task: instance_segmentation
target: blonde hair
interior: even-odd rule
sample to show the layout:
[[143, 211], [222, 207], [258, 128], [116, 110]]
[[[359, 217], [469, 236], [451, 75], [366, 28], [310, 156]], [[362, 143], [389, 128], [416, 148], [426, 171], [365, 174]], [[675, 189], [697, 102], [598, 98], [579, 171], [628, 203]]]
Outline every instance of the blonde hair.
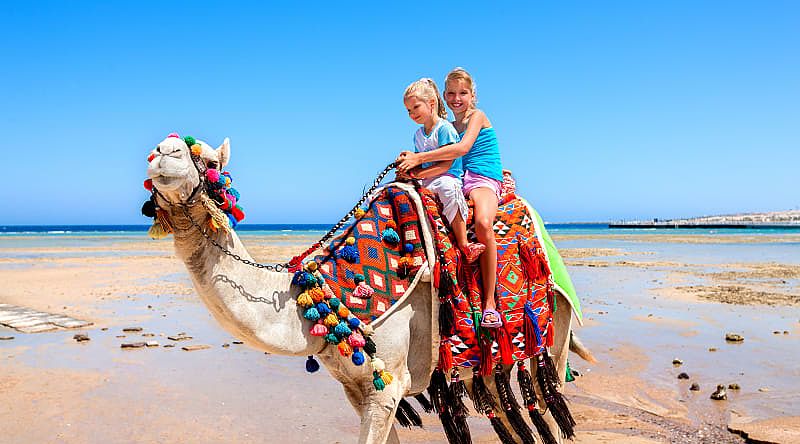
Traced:
[[447, 112], [442, 99], [438, 88], [435, 82], [430, 78], [422, 78], [408, 85], [404, 93], [404, 100], [410, 97], [414, 97], [427, 102], [434, 100], [436, 104], [436, 113], [440, 118], [447, 119]]
[[474, 98], [471, 104], [471, 107], [475, 107], [477, 103], [477, 92], [476, 85], [472, 77], [464, 68], [460, 67], [456, 67], [449, 72], [446, 77], [445, 82], [446, 89], [449, 82], [461, 80], [465, 82], [468, 86], [471, 91]]

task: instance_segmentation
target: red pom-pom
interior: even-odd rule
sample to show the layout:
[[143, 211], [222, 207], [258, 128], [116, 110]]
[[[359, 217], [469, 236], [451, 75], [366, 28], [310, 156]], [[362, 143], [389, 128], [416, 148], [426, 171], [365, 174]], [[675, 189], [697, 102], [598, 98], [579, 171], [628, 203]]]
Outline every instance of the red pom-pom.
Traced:
[[386, 223], [386, 227], [388, 228], [395, 229], [397, 228], [396, 222], [393, 220], [388, 220]]
[[245, 216], [243, 211], [241, 207], [237, 205], [232, 208], [231, 213], [237, 221], [238, 222], [239, 222], [244, 219]]
[[175, 132], [168, 134], [167, 138], [180, 138], [180, 136]]
[[155, 157], [155, 154], [153, 153], [151, 153], [148, 157], [147, 159], [148, 163], [152, 161]]
[[143, 184], [144, 188], [148, 191], [152, 192], [153, 186], [152, 179], [146, 179]]

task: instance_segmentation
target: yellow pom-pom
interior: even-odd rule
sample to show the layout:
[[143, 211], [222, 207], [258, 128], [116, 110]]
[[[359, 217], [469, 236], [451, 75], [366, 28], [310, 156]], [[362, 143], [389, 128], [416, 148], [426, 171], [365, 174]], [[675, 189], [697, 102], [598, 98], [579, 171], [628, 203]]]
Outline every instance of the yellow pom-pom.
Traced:
[[385, 370], [385, 366], [384, 362], [380, 359], [379, 358], [375, 358], [371, 360], [371, 364], [373, 369], [373, 371], [382, 372]]
[[308, 308], [312, 306], [314, 303], [312, 297], [307, 293], [309, 292], [302, 292], [297, 298], [297, 304], [304, 308]]
[[353, 236], [346, 238], [346, 242], [345, 240], [346, 245], [347, 245], [351, 246], [355, 244], [356, 240]]
[[350, 314], [350, 313], [349, 309], [345, 306], [344, 305], [340, 305], [338, 311], [338, 313], [339, 317], [344, 318], [346, 319]]
[[385, 385], [389, 385], [392, 381], [393, 379], [392, 375], [388, 372], [387, 371], [384, 371], [380, 372], [380, 377], [382, 381], [383, 381]]
[[332, 328], [338, 325], [339, 321], [337, 316], [333, 313], [329, 313], [324, 319], [324, 324], [328, 327]]
[[168, 233], [159, 222], [155, 222], [149, 229], [148, 233], [151, 238], [155, 240], [162, 239], [168, 236]]
[[320, 288], [317, 287], [310, 289], [307, 291], [314, 303], [318, 303], [323, 301], [325, 295], [324, 291]]
[[361, 218], [367, 213], [360, 207], [355, 210], [354, 215], [355, 217], [360, 219]]
[[191, 153], [196, 156], [200, 156], [202, 152], [202, 146], [198, 144], [194, 144], [189, 148], [191, 149]]
[[350, 356], [353, 352], [352, 348], [347, 342], [343, 341], [338, 344], [338, 349], [341, 355], [345, 357]]
[[313, 273], [315, 271], [318, 269], [318, 265], [317, 262], [313, 261], [309, 261], [305, 266], [306, 270]]
[[231, 178], [226, 176], [225, 179], [225, 187], [230, 187], [231, 183]]

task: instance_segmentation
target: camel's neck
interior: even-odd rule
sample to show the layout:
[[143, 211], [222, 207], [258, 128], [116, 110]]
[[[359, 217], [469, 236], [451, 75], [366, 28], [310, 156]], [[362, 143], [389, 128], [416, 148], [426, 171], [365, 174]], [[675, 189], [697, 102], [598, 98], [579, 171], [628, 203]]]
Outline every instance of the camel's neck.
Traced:
[[[250, 345], [271, 353], [287, 355], [304, 355], [318, 352], [324, 346], [320, 339], [310, 335], [295, 301], [296, 294], [291, 285], [291, 274], [274, 272], [249, 266], [234, 259], [210, 243], [191, 222], [180, 208], [173, 208], [171, 219], [175, 229], [174, 242], [177, 255], [184, 261], [198, 293], [217, 321], [230, 333], [247, 341]], [[214, 240], [231, 252], [245, 259], [252, 260], [236, 234], [222, 232], [210, 233]], [[190, 217], [201, 226], [205, 226], [208, 215], [200, 203], [189, 208]]]

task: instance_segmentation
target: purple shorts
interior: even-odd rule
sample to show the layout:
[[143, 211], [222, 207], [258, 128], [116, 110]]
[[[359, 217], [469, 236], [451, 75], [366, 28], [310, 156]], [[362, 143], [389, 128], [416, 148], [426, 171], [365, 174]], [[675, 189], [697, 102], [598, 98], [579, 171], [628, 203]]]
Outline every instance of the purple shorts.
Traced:
[[497, 180], [481, 175], [473, 173], [467, 170], [463, 177], [463, 194], [468, 197], [473, 190], [480, 188], [487, 188], [493, 190], [499, 201], [501, 194], [501, 182]]

